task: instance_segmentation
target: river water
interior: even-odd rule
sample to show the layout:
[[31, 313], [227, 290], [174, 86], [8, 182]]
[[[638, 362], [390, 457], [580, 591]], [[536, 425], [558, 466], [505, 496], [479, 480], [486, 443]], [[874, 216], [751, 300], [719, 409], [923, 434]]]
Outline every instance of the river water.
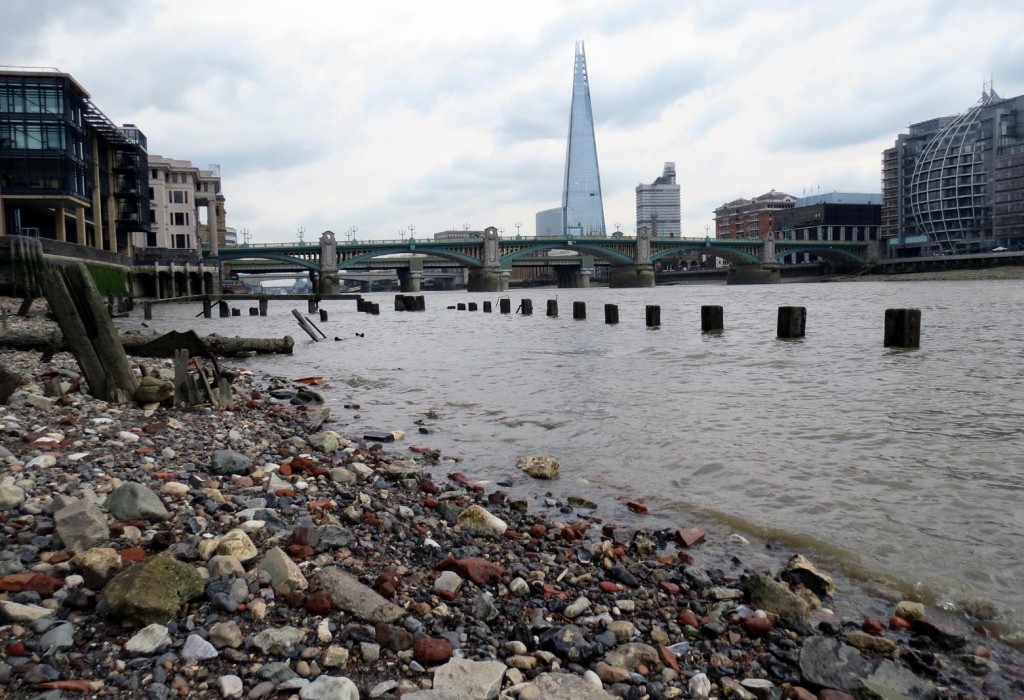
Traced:
[[[883, 582], [904, 594], [951, 608], [974, 596], [993, 600], [1011, 638], [1024, 628], [1024, 513], [1021, 508], [1024, 435], [1024, 323], [1024, 285], [1014, 281], [787, 283], [768, 286], [683, 285], [641, 289], [529, 289], [508, 291], [513, 311], [524, 297], [533, 300], [534, 316], [498, 313], [499, 293], [427, 292], [425, 313], [394, 312], [392, 294], [365, 295], [382, 306], [379, 317], [356, 312], [354, 301], [325, 301], [328, 322], [309, 315], [329, 337], [315, 343], [298, 328], [290, 309], [306, 310], [304, 301], [272, 300], [267, 318], [250, 317], [244, 301], [240, 318], [193, 319], [197, 306], [157, 306], [150, 327], [249, 337], [295, 337], [294, 355], [252, 357], [243, 366], [292, 379], [319, 375], [339, 433], [354, 436], [363, 429], [405, 430], [405, 444], [422, 444], [462, 458], [457, 468], [475, 479], [507, 479], [518, 455], [549, 454], [561, 460], [561, 478], [538, 487], [559, 496], [578, 494], [596, 501], [606, 518], [630, 517], [622, 498], [642, 499], [650, 509], [646, 524], [676, 528], [696, 522], [805, 553], [819, 565], [864, 582]], [[922, 309], [921, 348], [905, 350], [883, 348], [884, 310], [899, 307]], [[776, 339], [777, 307], [806, 306], [807, 330], [803, 340]], [[700, 333], [700, 306], [722, 305], [726, 328], [721, 334]], [[456, 311], [448, 306], [485, 300], [493, 303], [494, 313]], [[645, 305], [661, 306], [661, 327], [646, 328]], [[604, 324], [605, 303], [619, 304], [620, 324]], [[586, 302], [589, 319], [573, 320], [572, 302]], [[558, 299], [560, 317], [545, 316], [548, 299]], [[431, 434], [417, 434], [417, 420], [425, 420]]]

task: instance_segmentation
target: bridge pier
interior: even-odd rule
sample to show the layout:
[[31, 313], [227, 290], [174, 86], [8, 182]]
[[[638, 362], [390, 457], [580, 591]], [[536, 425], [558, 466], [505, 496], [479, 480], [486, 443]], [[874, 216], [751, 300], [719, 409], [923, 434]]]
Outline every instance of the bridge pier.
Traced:
[[652, 264], [638, 264], [636, 265], [613, 265], [609, 273], [609, 288], [655, 287], [655, 276]]
[[469, 292], [484, 292], [507, 291], [508, 287], [509, 273], [500, 269], [488, 268], [473, 268], [469, 270], [469, 276], [467, 288]]
[[590, 271], [577, 268], [567, 268], [555, 267], [558, 288], [590, 288]]
[[340, 286], [339, 277], [337, 271], [327, 271], [320, 274], [318, 287], [314, 287], [320, 295], [334, 295], [340, 293]]
[[780, 267], [776, 264], [751, 264], [749, 265], [734, 265], [729, 268], [727, 275], [727, 285], [777, 284], [781, 281]]
[[412, 270], [404, 268], [398, 268], [397, 273], [400, 285], [400, 291], [404, 293], [413, 293], [420, 292], [422, 288], [422, 271]]

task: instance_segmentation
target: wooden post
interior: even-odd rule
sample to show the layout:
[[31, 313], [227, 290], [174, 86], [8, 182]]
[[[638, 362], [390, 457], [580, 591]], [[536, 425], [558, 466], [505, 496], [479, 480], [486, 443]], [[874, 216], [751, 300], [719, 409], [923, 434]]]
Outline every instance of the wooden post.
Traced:
[[647, 327], [656, 327], [660, 326], [660, 306], [656, 305], [646, 305], [646, 323]]
[[460, 303], [457, 303], [457, 310], [461, 311], [465, 311], [467, 308], [466, 303]]
[[207, 319], [212, 318], [212, 303], [209, 297], [204, 297], [202, 301], [203, 311], [203, 317]]
[[366, 306], [367, 302], [361, 297], [357, 299], [357, 312], [366, 312]]
[[267, 316], [268, 308], [268, 303], [269, 301], [267, 297], [264, 296], [259, 298], [258, 302], [259, 310], [259, 316], [263, 317]]
[[316, 298], [310, 297], [308, 300], [308, 313], [312, 314], [318, 310], [318, 302]]
[[258, 307], [250, 307], [249, 310], [249, 315], [252, 316], [260, 316]]
[[176, 349], [174, 352], [174, 368], [175, 372], [174, 385], [174, 405], [178, 406], [188, 402], [188, 377], [187, 370], [189, 355], [188, 351], [183, 349]]
[[605, 324], [617, 324], [619, 321], [619, 310], [617, 305], [613, 304], [605, 304], [604, 308], [605, 312]]
[[575, 301], [573, 304], [573, 318], [577, 320], [586, 320], [586, 306], [585, 302], [579, 301]]
[[231, 316], [240, 316], [241, 314], [241, 310], [237, 308], [232, 308], [231, 311]]
[[492, 311], [492, 302], [488, 301], [484, 301], [482, 305], [483, 311], [485, 313], [491, 313]]
[[524, 316], [532, 315], [533, 308], [531, 299], [522, 299], [520, 306], [521, 314]]
[[478, 309], [478, 304], [475, 302], [469, 302], [467, 306], [468, 307], [468, 311], [477, 311]]
[[803, 338], [805, 335], [806, 307], [783, 306], [778, 308], [777, 329], [777, 337], [781, 339], [788, 339]]
[[327, 322], [328, 320], [328, 314], [327, 310], [323, 309], [319, 309], [319, 317], [321, 322]]
[[404, 296], [399, 294], [394, 296], [394, 311], [402, 311], [406, 310], [405, 304], [405, 300]]
[[921, 310], [912, 308], [904, 308], [900, 309], [887, 309], [885, 313], [885, 324], [884, 347], [920, 348], [920, 337]]
[[558, 317], [558, 304], [557, 300], [547, 300], [547, 304], [546, 315], [549, 317]]
[[372, 315], [379, 315], [380, 311], [378, 302], [372, 302], [369, 304], [370, 308], [369, 313]]
[[722, 331], [724, 327], [724, 315], [722, 306], [713, 305], [701, 306], [701, 328], [702, 332], [713, 332]]
[[117, 330], [85, 265], [78, 263], [67, 267], [47, 269], [42, 276], [43, 289], [50, 309], [59, 324], [63, 336], [80, 367], [93, 396], [107, 402], [124, 403], [134, 399], [138, 384], [127, 358]]
[[415, 306], [415, 310], [420, 311], [426, 311], [425, 296], [423, 295], [418, 295], [414, 297], [416, 303]]
[[230, 316], [230, 307], [226, 301], [222, 300], [218, 302], [219, 317], [225, 318]]
[[509, 298], [505, 297], [499, 299], [499, 309], [500, 313], [505, 314], [511, 313], [511, 302]]
[[320, 338], [309, 321], [300, 314], [297, 309], [292, 309], [292, 313], [298, 322], [299, 325], [313, 340], [318, 342]]
[[152, 320], [152, 303], [148, 301], [143, 303], [144, 320]]

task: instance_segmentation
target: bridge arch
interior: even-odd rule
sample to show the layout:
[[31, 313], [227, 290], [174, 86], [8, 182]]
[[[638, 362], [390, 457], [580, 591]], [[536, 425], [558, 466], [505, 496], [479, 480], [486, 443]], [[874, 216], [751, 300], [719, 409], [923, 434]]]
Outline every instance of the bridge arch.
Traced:
[[616, 250], [597, 245], [590, 244], [584, 240], [565, 241], [560, 239], [548, 243], [530, 244], [520, 249], [502, 256], [500, 262], [502, 268], [508, 268], [512, 266], [513, 262], [519, 258], [538, 254], [542, 252], [554, 250], [564, 250], [574, 252], [585, 252], [595, 257], [614, 264], [632, 264], [636, 261], [633, 257]]
[[320, 271], [320, 265], [316, 262], [303, 258], [282, 253], [266, 252], [261, 252], [257, 249], [248, 248], [239, 250], [237, 254], [232, 254], [234, 251], [227, 253], [221, 252], [219, 257], [230, 265], [230, 261], [236, 261], [248, 259], [252, 259], [271, 260], [284, 263], [291, 265], [297, 265], [309, 270]]
[[[408, 245], [370, 251], [339, 261], [337, 266], [339, 270], [358, 266], [371, 260], [391, 255], [415, 255], [420, 253]], [[454, 251], [431, 247], [428, 252], [424, 251], [422, 254], [446, 259], [468, 268], [480, 268], [484, 266], [480, 259]], [[408, 263], [409, 258], [402, 258], [402, 263]]]
[[708, 246], [701, 242], [695, 241], [691, 243], [683, 243], [666, 248], [652, 254], [651, 259], [653, 263], [666, 258], [673, 257], [684, 252], [697, 252], [722, 258], [731, 263], [742, 264], [761, 263], [760, 257], [743, 251], [729, 248]]

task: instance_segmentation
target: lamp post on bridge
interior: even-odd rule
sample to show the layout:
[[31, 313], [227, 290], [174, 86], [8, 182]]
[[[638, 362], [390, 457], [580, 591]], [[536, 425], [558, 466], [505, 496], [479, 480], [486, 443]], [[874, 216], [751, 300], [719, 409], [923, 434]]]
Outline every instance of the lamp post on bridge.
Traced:
[[306, 229], [303, 227], [299, 227], [297, 231], [297, 235], [300, 245], [304, 245], [304, 234]]
[[518, 221], [514, 224], [517, 230], [517, 238], [520, 238], [520, 229], [522, 225], [522, 223]]
[[353, 226], [346, 231], [346, 239], [350, 242], [355, 242], [355, 234], [358, 230], [359, 227]]

